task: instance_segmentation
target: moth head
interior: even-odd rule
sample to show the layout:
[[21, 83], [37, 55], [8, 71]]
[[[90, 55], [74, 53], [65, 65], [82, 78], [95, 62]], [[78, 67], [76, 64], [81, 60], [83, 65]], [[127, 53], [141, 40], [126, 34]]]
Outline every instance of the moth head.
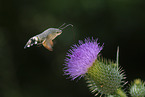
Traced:
[[59, 35], [62, 33], [62, 30], [58, 29], [57, 28], [55, 32], [58, 36]]
[[33, 36], [35, 37], [30, 38], [24, 47], [24, 49], [28, 47], [33, 46], [33, 45], [38, 43], [38, 37], [37, 36]]
[[56, 38], [56, 37], [62, 33], [62, 30], [61, 30], [57, 28], [50, 28], [48, 29], [49, 33], [48, 35], [49, 37], [48, 38], [52, 40]]

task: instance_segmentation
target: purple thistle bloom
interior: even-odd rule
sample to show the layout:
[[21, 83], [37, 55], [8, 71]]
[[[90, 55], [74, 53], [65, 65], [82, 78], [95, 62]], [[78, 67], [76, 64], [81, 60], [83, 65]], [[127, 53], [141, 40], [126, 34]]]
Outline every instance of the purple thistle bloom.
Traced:
[[69, 51], [68, 52], [66, 56], [67, 56], [65, 60], [66, 61], [64, 65], [65, 66], [64, 69], [64, 75], [69, 75], [69, 79], [70, 78], [73, 80], [78, 77], [80, 77], [80, 78], [84, 76], [85, 73], [87, 73], [89, 67], [91, 67], [97, 58], [97, 57], [99, 53], [102, 49], [104, 47], [100, 46], [99, 47], [99, 43], [97, 43], [97, 38], [95, 41], [92, 37], [92, 39], [88, 38], [83, 42], [84, 41], [79, 41], [79, 44], [77, 45], [73, 45]]

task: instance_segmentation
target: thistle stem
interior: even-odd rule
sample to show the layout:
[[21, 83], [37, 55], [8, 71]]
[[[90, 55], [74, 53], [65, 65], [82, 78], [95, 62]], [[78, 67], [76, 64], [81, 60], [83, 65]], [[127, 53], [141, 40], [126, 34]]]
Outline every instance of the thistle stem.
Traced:
[[117, 94], [121, 97], [127, 97], [126, 93], [121, 89], [117, 89], [116, 94]]

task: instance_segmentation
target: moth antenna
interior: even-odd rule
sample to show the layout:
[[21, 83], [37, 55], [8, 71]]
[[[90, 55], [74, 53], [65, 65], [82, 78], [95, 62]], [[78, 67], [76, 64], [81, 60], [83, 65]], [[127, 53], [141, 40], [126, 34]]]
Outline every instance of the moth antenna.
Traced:
[[[74, 26], [71, 24], [69, 24], [64, 27], [59, 29], [63, 29], [62, 30], [69, 26], [73, 26], [72, 27]], [[62, 27], [62, 26], [61, 25], [61, 27]]]
[[62, 27], [67, 23], [63, 23], [59, 28], [60, 30], [61, 28]]

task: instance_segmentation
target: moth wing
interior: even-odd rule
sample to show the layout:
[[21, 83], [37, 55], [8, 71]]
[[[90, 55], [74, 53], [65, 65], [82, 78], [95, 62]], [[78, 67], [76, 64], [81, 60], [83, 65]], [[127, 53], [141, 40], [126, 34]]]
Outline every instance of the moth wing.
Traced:
[[42, 43], [43, 46], [50, 51], [54, 51], [53, 50], [52, 46], [53, 48], [53, 44], [52, 40], [45, 39]]
[[53, 47], [53, 41], [51, 40], [49, 41], [51, 46]]

